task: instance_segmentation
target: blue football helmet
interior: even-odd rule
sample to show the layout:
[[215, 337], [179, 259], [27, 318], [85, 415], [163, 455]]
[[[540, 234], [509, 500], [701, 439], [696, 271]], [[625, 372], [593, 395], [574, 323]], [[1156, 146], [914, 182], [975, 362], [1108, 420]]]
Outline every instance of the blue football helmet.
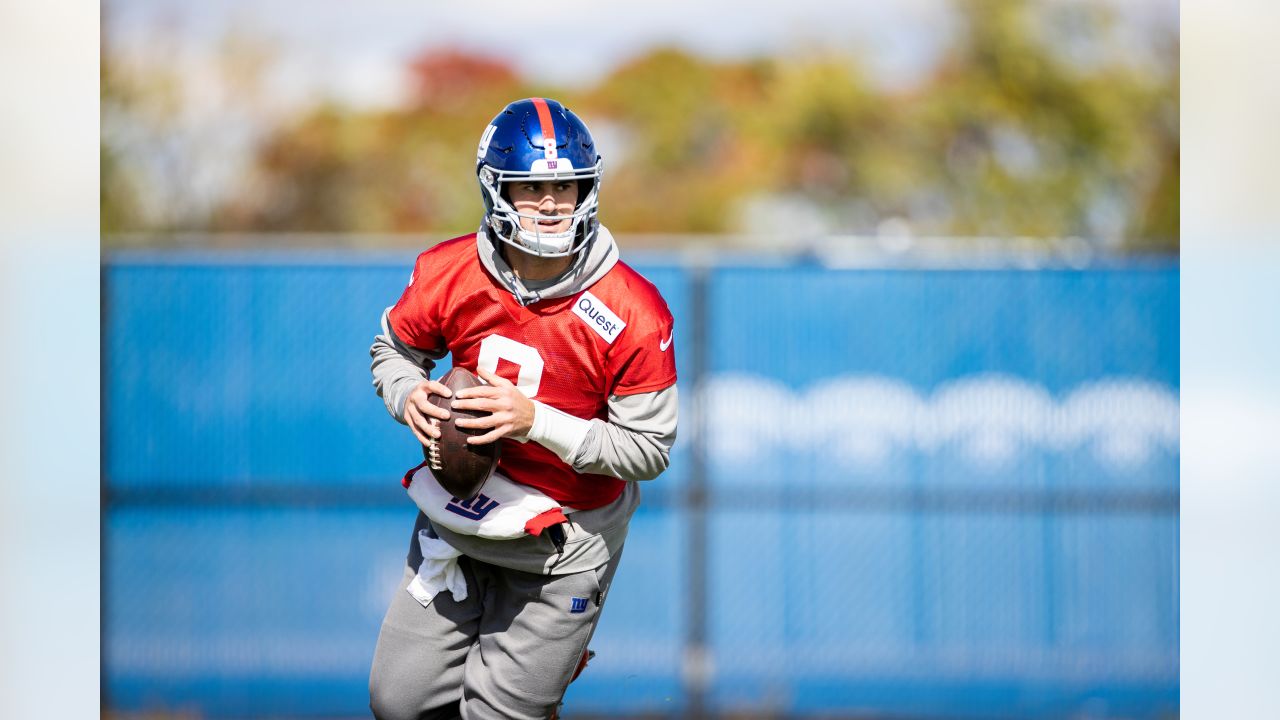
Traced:
[[[598, 232], [598, 197], [602, 171], [602, 162], [590, 132], [577, 116], [554, 99], [530, 98], [511, 103], [490, 122], [478, 145], [476, 170], [486, 211], [484, 223], [495, 237], [523, 251], [542, 257], [560, 257], [572, 255], [590, 244]], [[576, 180], [579, 184], [579, 198], [572, 216], [547, 216], [517, 213], [503, 187], [504, 183], [527, 179], [540, 180]], [[525, 230], [520, 223], [521, 216], [535, 220], [572, 219], [568, 231], [553, 234], [538, 232], [536, 222], [533, 230]]]

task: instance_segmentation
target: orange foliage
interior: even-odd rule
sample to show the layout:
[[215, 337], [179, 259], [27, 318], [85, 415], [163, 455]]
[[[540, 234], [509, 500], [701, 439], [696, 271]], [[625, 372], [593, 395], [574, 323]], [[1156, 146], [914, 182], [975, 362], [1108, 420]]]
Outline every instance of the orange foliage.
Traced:
[[517, 86], [519, 81], [514, 71], [504, 62], [488, 57], [479, 56], [453, 49], [427, 51], [410, 61], [408, 70], [411, 80], [413, 102], [419, 106], [447, 107], [460, 105], [478, 88], [492, 89]]

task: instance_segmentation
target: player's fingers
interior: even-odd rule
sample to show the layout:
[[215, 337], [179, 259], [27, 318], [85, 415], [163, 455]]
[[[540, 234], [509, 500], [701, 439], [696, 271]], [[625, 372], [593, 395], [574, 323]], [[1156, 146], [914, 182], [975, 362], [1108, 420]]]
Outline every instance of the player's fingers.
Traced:
[[438, 439], [441, 435], [438, 427], [432, 419], [424, 415], [414, 408], [406, 411], [405, 415], [406, 423], [421, 440], [427, 436]]
[[507, 404], [496, 398], [465, 398], [452, 400], [451, 407], [457, 410], [464, 410], [488, 412], [493, 412], [499, 410], [506, 409]]
[[512, 381], [502, 377], [482, 368], [476, 368], [476, 374], [480, 375], [480, 379], [487, 383], [491, 384], [495, 387], [509, 386]]
[[503, 387], [511, 387], [515, 386], [510, 381], [495, 374], [483, 368], [478, 368], [478, 375], [492, 386]]
[[424, 416], [444, 421], [450, 418], [450, 412], [446, 409], [427, 402], [421, 411]]
[[485, 385], [466, 388], [459, 390], [454, 399], [462, 399], [482, 397], [498, 397], [502, 395], [503, 391], [499, 388]]
[[450, 415], [448, 410], [431, 403], [427, 396], [421, 393], [415, 393], [409, 397], [406, 403], [406, 416], [411, 406], [418, 414], [426, 417], [435, 418], [442, 420], [448, 420]]
[[453, 393], [448, 387], [437, 381], [433, 380], [428, 380], [423, 383], [426, 387], [429, 393], [442, 396], [443, 397], [452, 397]]
[[491, 413], [477, 418], [458, 418], [455, 424], [462, 428], [472, 429], [483, 428], [497, 428], [498, 426], [511, 421], [511, 413]]
[[496, 428], [490, 432], [479, 436], [471, 436], [467, 437], [467, 443], [471, 445], [478, 445], [491, 443], [500, 439], [506, 435], [505, 426]]
[[[437, 438], [439, 432], [437, 428], [431, 428], [429, 423], [420, 423], [421, 418], [418, 415], [418, 419], [409, 419], [408, 426], [419, 442], [424, 445], [428, 443], [428, 437]], [[432, 430], [436, 431], [434, 435], [430, 432]]]
[[419, 441], [420, 443], [424, 442], [424, 438], [414, 419], [413, 414], [406, 409], [405, 418], [406, 425], [409, 429]]

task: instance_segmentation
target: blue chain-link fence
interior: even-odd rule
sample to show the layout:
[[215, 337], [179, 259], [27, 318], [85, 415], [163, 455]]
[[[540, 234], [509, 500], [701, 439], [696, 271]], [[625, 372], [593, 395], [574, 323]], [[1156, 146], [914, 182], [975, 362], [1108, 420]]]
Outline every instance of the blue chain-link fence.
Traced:
[[[683, 409], [671, 470], [648, 485], [594, 647], [599, 656], [569, 690], [565, 715], [980, 716], [1174, 716], [1178, 706], [1178, 271], [1176, 265], [1119, 265], [1087, 270], [830, 270], [801, 262], [695, 267], [639, 261], [635, 265], [661, 289], [675, 314]], [[369, 381], [367, 352], [383, 308], [395, 301], [408, 277], [411, 256], [119, 254], [104, 267], [104, 690], [111, 709], [191, 711], [206, 716], [367, 715], [367, 676], [381, 616], [398, 581], [416, 510], [398, 485], [401, 473], [421, 457], [413, 436], [387, 416]]]

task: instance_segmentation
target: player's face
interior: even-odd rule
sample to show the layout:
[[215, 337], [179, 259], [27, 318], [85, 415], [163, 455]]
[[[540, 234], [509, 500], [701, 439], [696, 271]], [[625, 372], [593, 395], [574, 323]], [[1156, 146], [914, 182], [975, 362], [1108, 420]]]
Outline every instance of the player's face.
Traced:
[[[525, 231], [553, 234], [567, 232], [571, 224], [571, 216], [575, 210], [578, 199], [579, 188], [576, 180], [529, 180], [509, 183], [508, 188], [509, 197], [512, 204], [521, 215], [529, 215], [540, 216], [547, 219], [521, 218], [521, 225]], [[551, 219], [560, 215], [562, 219]]]

